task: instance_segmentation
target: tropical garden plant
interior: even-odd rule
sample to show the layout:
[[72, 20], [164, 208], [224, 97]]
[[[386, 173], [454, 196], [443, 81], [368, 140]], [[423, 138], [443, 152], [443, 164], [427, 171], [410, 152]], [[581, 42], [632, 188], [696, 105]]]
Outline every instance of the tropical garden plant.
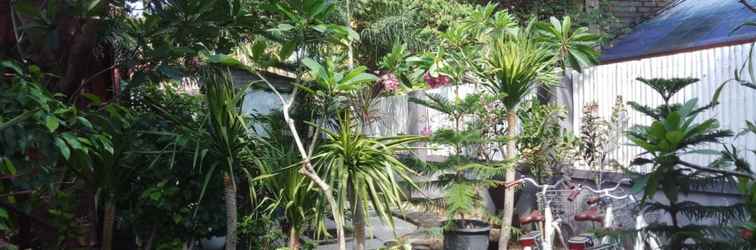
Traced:
[[[723, 184], [737, 177], [746, 177], [750, 175], [731, 171], [732, 161], [717, 160], [705, 165], [692, 162], [687, 159], [687, 155], [703, 154], [720, 154], [720, 152], [700, 148], [707, 144], [718, 143], [734, 134], [730, 130], [720, 129], [716, 119], [699, 118], [703, 111], [716, 107], [723, 85], [716, 90], [711, 103], [699, 107], [695, 98], [682, 103], [671, 103], [672, 97], [682, 89], [698, 81], [690, 78], [656, 79], [644, 79], [637, 79], [655, 90], [663, 100], [662, 104], [656, 107], [650, 107], [629, 101], [630, 106], [652, 119], [651, 125], [636, 125], [627, 132], [628, 139], [645, 152], [632, 161], [632, 165], [639, 166], [650, 165], [650, 172], [637, 174], [633, 189], [643, 192], [643, 213], [656, 213], [660, 212], [669, 216], [670, 222], [655, 221], [641, 230], [646, 237], [653, 237], [667, 249], [713, 248], [722, 247], [736, 247], [744, 242], [736, 240], [737, 231], [733, 224], [746, 219], [746, 207], [740, 203], [728, 206], [719, 204], [705, 205], [683, 198], [692, 191]], [[668, 202], [661, 202], [653, 197], [660, 190]], [[699, 223], [705, 219], [711, 219], [718, 223], [707, 225]]]
[[[529, 28], [525, 28], [519, 32], [517, 36], [507, 40], [501, 39], [493, 41], [488, 45], [488, 57], [483, 63], [483, 71], [480, 75], [483, 79], [483, 85], [491, 92], [501, 96], [500, 101], [507, 112], [506, 119], [508, 142], [506, 146], [506, 156], [511, 162], [516, 160], [516, 142], [517, 112], [521, 103], [534, 93], [539, 84], [554, 84], [553, 60], [547, 49], [537, 44], [534, 39]], [[508, 189], [505, 194], [505, 207], [502, 217], [502, 229], [499, 241], [500, 249], [507, 249], [507, 244], [509, 240], [511, 220], [513, 215], [514, 197], [514, 190]], [[505, 181], [515, 181], [515, 169], [509, 169], [506, 174]]]
[[302, 244], [300, 240], [302, 234], [308, 225], [318, 231], [323, 231], [324, 206], [322, 198], [315, 190], [316, 188], [310, 179], [299, 173], [297, 166], [301, 160], [292, 143], [292, 139], [287, 130], [280, 112], [275, 112], [260, 118], [265, 121], [264, 137], [258, 143], [260, 150], [257, 156], [252, 159], [260, 173], [258, 177], [248, 175], [251, 183], [255, 183], [259, 190], [250, 190], [254, 193], [264, 191], [262, 194], [267, 196], [257, 198], [256, 207], [270, 214], [274, 214], [282, 210], [286, 221], [282, 221], [282, 231], [288, 234], [288, 248], [292, 250], [299, 249]]
[[420, 140], [418, 136], [405, 136], [381, 138], [370, 138], [363, 134], [347, 110], [338, 119], [338, 129], [332, 132], [322, 128], [327, 137], [313, 157], [316, 161], [316, 167], [323, 177], [337, 192], [337, 200], [340, 205], [340, 210], [344, 212], [346, 203], [351, 205], [355, 235], [355, 249], [365, 249], [365, 217], [368, 213], [368, 204], [372, 207], [381, 219], [393, 227], [392, 207], [400, 207], [403, 194], [399, 187], [400, 181], [412, 183], [412, 171], [396, 158], [396, 153], [403, 148], [405, 144]]
[[437, 163], [425, 163], [423, 171], [427, 173], [436, 173], [440, 174], [437, 182], [426, 184], [439, 187], [445, 195], [440, 199], [423, 199], [416, 201], [423, 207], [446, 211], [447, 227], [460, 226], [464, 228], [471, 226], [472, 219], [494, 220], [489, 212], [482, 209], [485, 205], [480, 194], [487, 192], [487, 188], [495, 186], [499, 183], [491, 178], [503, 175], [509, 165], [505, 162], [497, 161], [493, 158], [494, 151], [487, 147], [498, 142], [496, 134], [485, 130], [496, 126], [489, 123], [491, 119], [486, 120], [476, 116], [483, 113], [486, 104], [493, 102], [493, 98], [478, 94], [472, 94], [465, 97], [451, 100], [437, 94], [426, 94], [425, 98], [413, 98], [411, 101], [440, 112], [447, 117], [451, 127], [437, 129], [432, 133], [430, 142], [436, 147], [441, 147], [450, 152], [448, 157], [445, 161]]
[[[238, 1], [47, 1], [43, 4], [22, 0], [0, 9], [0, 14], [8, 14], [11, 24], [3, 23], [13, 39], [0, 39], [0, 57], [14, 59], [19, 63], [2, 62], [0, 130], [2, 191], [7, 194], [0, 206], [0, 229], [11, 235], [30, 235], [49, 223], [54, 232], [18, 241], [22, 247], [39, 247], [33, 242], [45, 242], [43, 248], [67, 248], [97, 245], [164, 249], [191, 248], [211, 236], [226, 236], [226, 249], [263, 248], [276, 245], [275, 233], [267, 234], [263, 228], [288, 224], [289, 246], [294, 249], [301, 245], [298, 235], [307, 230], [322, 231], [323, 208], [330, 205], [340, 249], [344, 249], [343, 214], [351, 209], [356, 229], [362, 228], [360, 218], [370, 206], [381, 211], [387, 220], [400, 195], [394, 184], [407, 179], [376, 172], [380, 168], [391, 168], [398, 172], [407, 170], [391, 157], [416, 137], [374, 138], [365, 135], [376, 116], [371, 108], [377, 97], [425, 87], [424, 80], [432, 87], [471, 80], [466, 68], [478, 54], [475, 46], [487, 45], [493, 38], [514, 36], [517, 25], [506, 12], [497, 12], [493, 5], [475, 9], [476, 4], [447, 0], [413, 1], [242, 0]], [[293, 144], [250, 129], [263, 121], [244, 116], [240, 109], [242, 91], [235, 90], [229, 75], [240, 70], [255, 75], [276, 92], [282, 89], [264, 81], [271, 71], [286, 71], [295, 74], [289, 100], [281, 98], [285, 125]], [[501, 127], [489, 126], [500, 122], [501, 112], [479, 112], [470, 116], [478, 122], [463, 125], [490, 141], [469, 143], [476, 158], [463, 165], [491, 175], [501, 168], [481, 163], [479, 158], [490, 160], [503, 140]], [[338, 163], [337, 158], [364, 159], [337, 150], [339, 145], [362, 145], [359, 152], [373, 152], [379, 160]], [[344, 191], [343, 175], [325, 179], [317, 174], [356, 173], [347, 180], [375, 184]], [[222, 54], [238, 53], [243, 49], [250, 57], [242, 63]], [[484, 97], [490, 108], [500, 104], [500, 98]], [[366, 73], [370, 70], [381, 70], [379, 78]], [[341, 122], [347, 114], [358, 121]], [[28, 219], [35, 222], [31, 227], [23, 225]]]
[[627, 112], [622, 97], [618, 96], [612, 109], [612, 114], [609, 121], [608, 121], [599, 116], [599, 106], [595, 102], [589, 103], [583, 107], [583, 115], [581, 119], [580, 138], [580, 157], [584, 163], [591, 169], [600, 173], [594, 179], [597, 187], [603, 186], [603, 172], [610, 170], [620, 170], [622, 167], [618, 162], [610, 157], [610, 154], [619, 148], [624, 136], [623, 132], [627, 130], [628, 122]]
[[561, 106], [554, 104], [541, 104], [535, 100], [531, 100], [524, 104], [522, 109], [518, 113], [518, 118], [521, 122], [521, 132], [517, 141], [517, 148], [520, 153], [523, 164], [527, 166], [527, 170], [528, 176], [532, 176], [540, 181], [544, 181], [546, 177], [559, 173], [561, 167], [566, 166], [576, 160], [575, 154], [577, 153], [580, 142], [577, 137], [566, 131], [561, 127], [561, 123], [565, 118], [565, 110]]

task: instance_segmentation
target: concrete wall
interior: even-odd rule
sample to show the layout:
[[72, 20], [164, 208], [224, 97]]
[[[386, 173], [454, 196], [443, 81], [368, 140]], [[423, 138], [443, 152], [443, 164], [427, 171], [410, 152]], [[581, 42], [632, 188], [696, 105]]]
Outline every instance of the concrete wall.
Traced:
[[[618, 18], [626, 27], [631, 27], [655, 15], [659, 10], [668, 5], [679, 0], [608, 0], [607, 2], [610, 10], [614, 16]], [[601, 0], [592, 0], [596, 2]]]

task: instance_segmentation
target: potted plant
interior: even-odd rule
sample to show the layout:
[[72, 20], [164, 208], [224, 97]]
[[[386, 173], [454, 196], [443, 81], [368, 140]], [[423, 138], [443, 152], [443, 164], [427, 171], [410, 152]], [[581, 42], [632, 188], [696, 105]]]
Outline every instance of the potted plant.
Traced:
[[451, 150], [450, 156], [444, 161], [439, 163], [428, 163], [426, 171], [438, 174], [438, 179], [433, 184], [440, 187], [444, 195], [438, 199], [428, 198], [420, 200], [420, 204], [445, 210], [447, 218], [444, 224], [444, 249], [450, 250], [463, 249], [488, 249], [490, 226], [487, 221], [489, 212], [484, 207], [482, 194], [487, 194], [488, 187], [496, 186], [496, 182], [492, 177], [503, 175], [508, 164], [494, 160], [486, 146], [496, 139], [488, 136], [485, 123], [480, 120], [480, 114], [486, 113], [485, 105], [496, 98], [478, 94], [472, 94], [463, 98], [457, 97], [452, 101], [438, 94], [427, 94], [425, 99], [410, 99], [414, 102], [446, 114], [452, 124], [452, 128], [442, 128], [432, 133], [431, 142], [435, 145]]

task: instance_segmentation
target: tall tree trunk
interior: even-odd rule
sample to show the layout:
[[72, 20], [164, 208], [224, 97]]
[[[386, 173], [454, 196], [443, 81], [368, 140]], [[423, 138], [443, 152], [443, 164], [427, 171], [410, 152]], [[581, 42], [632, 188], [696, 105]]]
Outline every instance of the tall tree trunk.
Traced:
[[[508, 188], [505, 190], [504, 209], [502, 217], [502, 222], [499, 240], [499, 250], [507, 250], [511, 234], [512, 219], [514, 211], [514, 188]], [[507, 158], [511, 160], [515, 158], [516, 145], [514, 139], [516, 131], [517, 116], [515, 111], [509, 111], [506, 118], [507, 120], [507, 135], [509, 140], [506, 147]], [[516, 175], [515, 167], [514, 167], [507, 170], [505, 180], [507, 182], [511, 182], [515, 180], [515, 173]]]
[[289, 250], [299, 250], [300, 246], [300, 240], [299, 242], [300, 233], [298, 227], [294, 225], [290, 225], [289, 232], [289, 242], [288, 246]]
[[352, 220], [353, 224], [355, 241], [354, 242], [354, 250], [365, 250], [366, 242], [366, 236], [365, 232], [366, 230], [364, 209], [362, 202], [358, 200], [357, 195], [352, 188], [351, 196], [353, 216]]
[[115, 207], [112, 197], [108, 197], [108, 198], [105, 204], [104, 211], [103, 225], [103, 229], [102, 236], [103, 234], [102, 245], [102, 250], [111, 250], [112, 248], [113, 231], [114, 227]]
[[158, 225], [153, 225], [149, 236], [145, 244], [144, 245], [144, 250], [152, 250], [152, 248], [157, 232]]
[[[334, 198], [332, 188], [318, 176], [310, 161], [312, 155], [308, 154], [300, 137], [293, 119], [289, 116], [289, 110], [300, 89], [295, 87], [290, 96], [290, 98], [287, 102], [283, 97], [271, 83], [258, 73], [257, 76], [265, 82], [268, 86], [276, 95], [282, 103], [282, 111], [288, 127], [292, 134], [296, 146], [303, 160], [303, 165], [298, 172], [304, 175], [313, 181], [318, 187], [324, 195], [329, 206], [335, 222], [338, 245], [338, 250], [346, 250], [345, 236], [344, 231], [344, 220], [343, 215], [339, 209], [338, 204]], [[310, 152], [312, 153], [312, 146]]]
[[234, 182], [229, 174], [224, 175], [224, 181], [225, 199], [227, 222], [226, 243], [225, 250], [236, 250], [237, 240], [236, 230], [237, 228], [237, 217], [236, 194], [236, 188]]

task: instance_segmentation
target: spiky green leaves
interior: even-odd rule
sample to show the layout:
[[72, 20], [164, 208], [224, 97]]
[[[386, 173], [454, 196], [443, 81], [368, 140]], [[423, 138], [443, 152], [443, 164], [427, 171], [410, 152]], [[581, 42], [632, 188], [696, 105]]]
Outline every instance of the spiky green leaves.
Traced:
[[489, 48], [489, 53], [485, 62], [487, 71], [484, 75], [489, 79], [483, 84], [493, 93], [507, 93], [501, 100], [506, 108], [512, 111], [534, 91], [539, 84], [553, 84], [556, 82], [555, 73], [553, 69], [553, 58], [548, 49], [536, 43], [533, 39], [530, 34], [521, 34], [516, 38], [508, 41], [502, 39], [498, 39], [490, 43]]
[[361, 89], [365, 87], [369, 83], [375, 82], [378, 78], [372, 74], [366, 73], [367, 68], [363, 66], [357, 67], [353, 69], [345, 69], [339, 66], [339, 59], [335, 57], [330, 57], [322, 64], [310, 58], [306, 58], [301, 62], [309, 69], [309, 73], [312, 78], [318, 85], [318, 90], [322, 90], [328, 95], [335, 95], [342, 94]]
[[[706, 206], [682, 199], [680, 194], [688, 194], [691, 190], [709, 189], [715, 186], [721, 186], [734, 179], [729, 173], [716, 170], [729, 168], [732, 163], [737, 164], [737, 156], [731, 153], [729, 158], [723, 157], [707, 165], [696, 162], [687, 162], [686, 155], [693, 154], [717, 154], [711, 150], [697, 148], [709, 143], [717, 143], [724, 139], [733, 135], [732, 131], [719, 129], [719, 125], [716, 119], [696, 119], [702, 111], [716, 106], [724, 83], [715, 91], [712, 102], [702, 107], [698, 107], [696, 98], [681, 104], [670, 103], [671, 98], [682, 89], [698, 80], [690, 78], [674, 79], [642, 79], [637, 79], [646, 84], [657, 92], [665, 100], [663, 104], [655, 108], [630, 102], [631, 107], [655, 119], [650, 126], [634, 126], [627, 134], [632, 143], [643, 148], [644, 154], [632, 161], [632, 165], [652, 165], [651, 173], [641, 174], [635, 181], [634, 190], [643, 190], [646, 212], [663, 211], [672, 217], [672, 223], [651, 225], [645, 230], [663, 239], [665, 248], [675, 249], [706, 248], [712, 246], [723, 246], [728, 244], [725, 239], [732, 239], [722, 232], [731, 231], [730, 221], [744, 219], [745, 210], [743, 205], [737, 204], [729, 206]], [[656, 195], [657, 191], [662, 191], [668, 202], [664, 204], [653, 201], [645, 202]], [[714, 218], [721, 224], [710, 226], [700, 226], [697, 221]], [[686, 225], [679, 221], [686, 217], [691, 223]]]
[[687, 86], [699, 81], [695, 78], [677, 78], [667, 79], [655, 78], [649, 79], [641, 78], [637, 78], [637, 80], [642, 82], [653, 89], [663, 98], [664, 102], [668, 104], [671, 97], [681, 90]]
[[541, 23], [537, 24], [539, 34], [538, 41], [544, 44], [554, 53], [563, 68], [571, 68], [581, 73], [584, 68], [598, 63], [598, 57], [599, 53], [595, 48], [599, 43], [600, 38], [597, 34], [590, 33], [586, 27], [574, 28], [570, 16], [565, 16], [561, 21], [555, 17], [551, 17], [548, 23]]
[[[339, 118], [338, 130], [333, 132], [324, 129], [327, 138], [314, 157], [317, 169], [323, 177], [336, 191], [342, 212], [347, 201], [363, 203], [364, 214], [367, 214], [367, 204], [371, 205], [382, 219], [393, 226], [393, 221], [390, 215], [390, 208], [400, 205], [402, 193], [399, 188], [401, 180], [414, 185], [410, 176], [413, 172], [395, 157], [395, 153], [407, 144], [422, 139], [415, 136], [406, 136], [382, 138], [369, 138], [355, 130], [355, 122], [347, 112]], [[350, 198], [349, 192], [353, 194], [354, 201]]]

